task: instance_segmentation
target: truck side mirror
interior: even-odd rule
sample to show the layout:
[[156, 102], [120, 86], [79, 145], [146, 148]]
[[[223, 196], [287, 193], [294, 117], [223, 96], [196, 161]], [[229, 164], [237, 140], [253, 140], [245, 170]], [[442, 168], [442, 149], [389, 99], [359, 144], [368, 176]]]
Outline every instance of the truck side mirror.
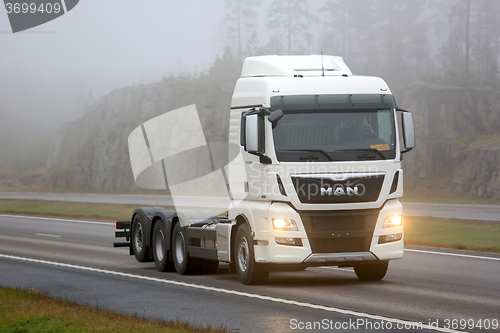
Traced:
[[257, 114], [245, 116], [245, 132], [244, 149], [250, 153], [257, 153], [259, 152], [263, 153], [259, 144], [259, 117]]
[[242, 119], [242, 143], [244, 150], [251, 154], [256, 155], [260, 157], [260, 162], [264, 164], [271, 164], [272, 162], [271, 158], [265, 155], [265, 130], [264, 117], [257, 113], [254, 114], [244, 115]]
[[415, 147], [416, 146], [415, 139], [415, 134], [413, 117], [411, 113], [407, 111], [399, 109], [399, 111], [403, 111], [401, 118], [402, 122], [403, 133], [403, 137], [405, 148], [401, 153], [405, 153], [409, 151]]
[[270, 113], [270, 114], [268, 117], [268, 122], [269, 120], [272, 124], [272, 128], [274, 129], [277, 125], [278, 122], [283, 116], [284, 115], [282, 110], [280, 109], [278, 109], [274, 111]]

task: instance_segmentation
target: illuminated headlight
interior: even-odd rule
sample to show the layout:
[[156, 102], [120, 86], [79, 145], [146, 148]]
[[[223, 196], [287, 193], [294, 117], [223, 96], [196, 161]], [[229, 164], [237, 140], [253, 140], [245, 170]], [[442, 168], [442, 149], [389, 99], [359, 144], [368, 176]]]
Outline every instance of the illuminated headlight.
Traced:
[[395, 216], [390, 216], [385, 219], [383, 227], [386, 228], [397, 227], [402, 226], [402, 216], [400, 215], [393, 215]]
[[293, 231], [298, 231], [298, 229], [295, 221], [291, 219], [288, 219], [276, 218], [272, 220], [273, 224], [273, 228], [274, 230]]

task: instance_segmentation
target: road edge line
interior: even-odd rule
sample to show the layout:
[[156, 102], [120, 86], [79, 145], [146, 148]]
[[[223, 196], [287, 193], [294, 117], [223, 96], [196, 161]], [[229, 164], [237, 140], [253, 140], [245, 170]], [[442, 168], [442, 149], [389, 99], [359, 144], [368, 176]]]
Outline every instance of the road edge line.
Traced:
[[[241, 296], [250, 298], [270, 301], [283, 304], [291, 305], [330, 312], [383, 321], [415, 327], [415, 322], [365, 313], [309, 303], [256, 294], [227, 289], [219, 288], [178, 281], [162, 279], [151, 277], [121, 272], [76, 265], [23, 257], [10, 255], [0, 254], [0, 258], [4, 258], [56, 266], [106, 274], [137, 279], [163, 283], [197, 289]], [[440, 327], [436, 327], [421, 323], [423, 324], [418, 327], [425, 329], [441, 332], [450, 333], [459, 333], [466, 332]]]

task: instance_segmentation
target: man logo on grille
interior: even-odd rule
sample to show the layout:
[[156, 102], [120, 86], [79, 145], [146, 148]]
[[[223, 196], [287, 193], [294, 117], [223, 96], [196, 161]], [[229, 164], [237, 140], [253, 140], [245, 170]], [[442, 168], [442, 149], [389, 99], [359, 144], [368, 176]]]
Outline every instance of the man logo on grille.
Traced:
[[346, 195], [350, 196], [355, 195], [360, 195], [359, 192], [359, 187], [357, 186], [352, 187], [348, 186], [345, 187], [345, 190], [342, 186], [338, 185], [340, 186], [335, 187], [335, 191], [332, 187], [326, 187], [326, 186], [321, 188], [321, 194], [322, 196], [327, 195], [332, 195], [339, 196]]

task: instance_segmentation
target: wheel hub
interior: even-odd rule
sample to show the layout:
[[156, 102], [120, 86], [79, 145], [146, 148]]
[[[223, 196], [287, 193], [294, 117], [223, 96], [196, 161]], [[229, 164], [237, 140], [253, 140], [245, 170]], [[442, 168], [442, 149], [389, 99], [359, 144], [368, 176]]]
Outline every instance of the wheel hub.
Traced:
[[246, 272], [248, 268], [249, 262], [249, 247], [246, 238], [242, 238], [240, 244], [238, 248], [238, 263], [239, 267], [242, 272]]
[[185, 248], [185, 244], [184, 235], [180, 232], [178, 232], [176, 236], [175, 247], [175, 255], [178, 263], [183, 263], [185, 258], [184, 250]]
[[164, 234], [162, 230], [158, 230], [158, 232], [156, 238], [156, 245], [155, 243], [157, 257], [159, 261], [162, 261], [164, 257], [165, 247], [165, 241]]
[[139, 222], [138, 222], [135, 229], [134, 241], [135, 247], [138, 252], [141, 252], [143, 248], [143, 228], [141, 223]]

